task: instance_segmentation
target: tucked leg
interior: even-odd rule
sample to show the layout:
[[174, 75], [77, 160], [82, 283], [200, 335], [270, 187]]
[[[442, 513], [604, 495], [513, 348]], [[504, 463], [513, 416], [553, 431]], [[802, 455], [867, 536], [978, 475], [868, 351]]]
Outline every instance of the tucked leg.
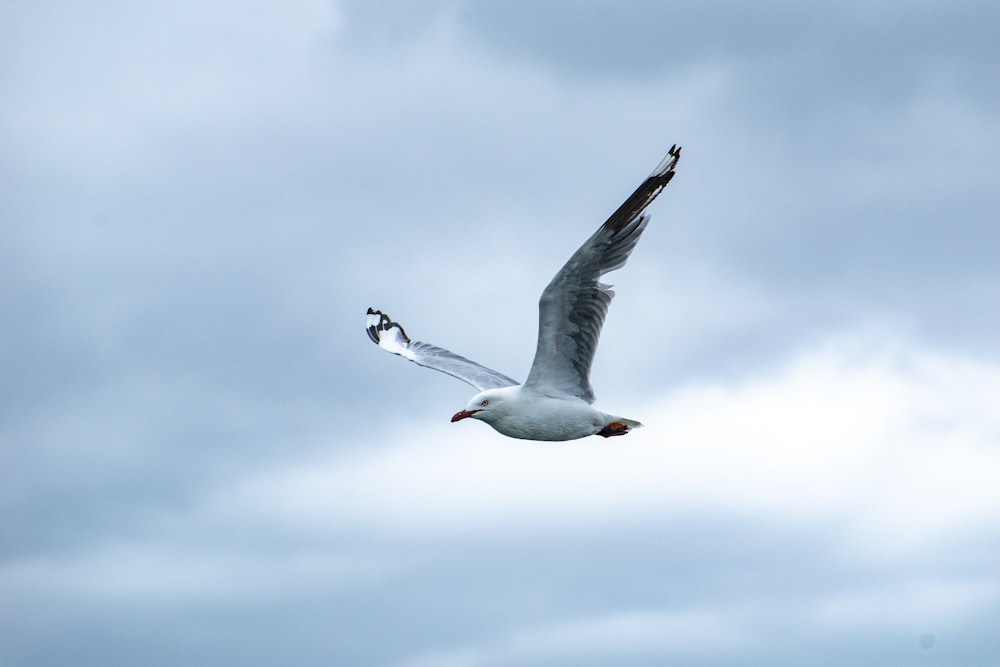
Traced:
[[608, 437], [624, 435], [629, 432], [630, 427], [626, 424], [619, 422], [612, 422], [608, 424], [596, 434], [606, 438]]

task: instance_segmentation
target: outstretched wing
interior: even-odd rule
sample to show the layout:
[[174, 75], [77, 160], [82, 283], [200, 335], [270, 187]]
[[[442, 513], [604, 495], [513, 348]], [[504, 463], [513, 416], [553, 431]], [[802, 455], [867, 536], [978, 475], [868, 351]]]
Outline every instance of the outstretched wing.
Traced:
[[367, 312], [367, 332], [370, 339], [382, 349], [405, 358], [419, 365], [439, 371], [457, 378], [473, 386], [479, 390], [517, 385], [518, 382], [498, 372], [439, 347], [418, 341], [412, 341], [406, 334], [401, 325], [379, 310], [369, 308]]
[[607, 310], [614, 293], [609, 286], [598, 281], [602, 275], [622, 267], [637, 243], [649, 220], [642, 212], [672, 179], [682, 149], [674, 145], [653, 172], [596, 232], [577, 250], [544, 290], [539, 303], [539, 332], [535, 357], [524, 386], [543, 394], [573, 396], [593, 403], [594, 393], [589, 380], [590, 370]]

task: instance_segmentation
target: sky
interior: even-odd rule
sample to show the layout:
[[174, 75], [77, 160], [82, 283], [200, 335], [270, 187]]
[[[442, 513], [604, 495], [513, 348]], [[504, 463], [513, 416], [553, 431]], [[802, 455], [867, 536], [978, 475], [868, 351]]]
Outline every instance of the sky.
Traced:
[[[991, 2], [607, 2], [282, 0], [73, 3], [4, 0], [0, 10], [0, 665], [362, 665], [418, 667], [666, 665], [994, 667], [1000, 663], [1000, 261], [1000, 45], [1000, 6]], [[607, 278], [617, 287], [591, 376], [600, 408], [646, 424], [624, 438], [539, 443], [506, 439], [478, 421], [448, 422], [474, 392], [467, 385], [379, 351], [364, 335], [365, 310], [377, 306], [404, 324], [409, 333], [523, 380], [533, 356], [538, 294], [557, 269], [676, 143], [685, 147], [675, 178], [649, 211], [653, 219], [627, 266]]]

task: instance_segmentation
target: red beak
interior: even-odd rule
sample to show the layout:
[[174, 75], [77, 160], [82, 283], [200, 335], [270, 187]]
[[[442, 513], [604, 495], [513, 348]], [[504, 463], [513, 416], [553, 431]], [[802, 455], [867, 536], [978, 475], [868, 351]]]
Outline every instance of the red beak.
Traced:
[[470, 410], [462, 410], [451, 417], [451, 422], [456, 422], [466, 418], [472, 417], [479, 410], [468, 411]]

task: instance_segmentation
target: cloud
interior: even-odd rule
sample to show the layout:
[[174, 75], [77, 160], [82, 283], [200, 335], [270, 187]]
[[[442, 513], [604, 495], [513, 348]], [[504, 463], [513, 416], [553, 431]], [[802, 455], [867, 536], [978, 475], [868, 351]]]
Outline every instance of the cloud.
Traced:
[[472, 530], [503, 524], [509, 528], [543, 522], [604, 523], [679, 514], [697, 508], [790, 521], [821, 516], [847, 522], [860, 540], [886, 541], [880, 548], [932, 541], [993, 519], [1000, 501], [990, 481], [1000, 470], [1000, 455], [991, 440], [998, 427], [981, 397], [990, 396], [1000, 382], [1000, 369], [951, 357], [899, 349], [887, 360], [865, 336], [838, 336], [835, 341], [797, 356], [782, 369], [737, 386], [698, 384], [667, 391], [636, 411], [648, 426], [624, 444], [593, 440], [552, 447], [497, 439], [492, 433], [455, 427], [441, 419], [412, 423], [383, 438], [380, 447], [273, 471], [224, 495], [240, 507], [247, 503], [281, 524], [353, 525], [407, 532]]
[[557, 663], [571, 660], [593, 665], [596, 661], [648, 659], [679, 645], [685, 646], [680, 650], [670, 650], [679, 659], [706, 652], [717, 651], [722, 647], [731, 650], [745, 641], [738, 630], [726, 626], [725, 621], [710, 614], [694, 612], [673, 614], [632, 612], [567, 621], [540, 628], [526, 628], [503, 639], [493, 646], [481, 651], [455, 651], [445, 654], [433, 654], [401, 663], [401, 667], [449, 666], [495, 664]]
[[[241, 664], [611, 664], [628, 649], [629, 663], [735, 664], [982, 663], [995, 655], [997, 476], [997, 276], [993, 265], [997, 118], [993, 7], [984, 3], [858, 4], [808, 9], [779, 2], [762, 5], [437, 3], [423, 5], [303, 2], [241, 4], [2, 5], [0, 157], [0, 378], [0, 663]], [[545, 446], [502, 439], [482, 425], [446, 423], [469, 396], [466, 386], [378, 352], [361, 331], [367, 306], [387, 309], [414, 335], [524, 378], [534, 346], [537, 295], [560, 265], [676, 141], [686, 146], [679, 176], [654, 206], [652, 223], [618, 285], [593, 372], [600, 405], [648, 424], [626, 439]]]
[[[702, 383], [668, 390], [639, 407], [648, 426], [622, 442], [592, 440], [555, 446], [503, 441], [486, 429], [429, 419], [391, 428], [362, 448], [329, 456], [319, 448], [296, 464], [248, 468], [212, 489], [202, 488], [173, 510], [136, 508], [141, 520], [56, 554], [7, 559], [0, 578], [6, 596], [71, 600], [97, 608], [102, 618], [140, 607], [173, 617], [205, 609], [272, 608], [311, 600], [313, 589], [326, 592], [328, 604], [308, 603], [318, 618], [367, 598], [399, 645], [369, 654], [388, 664], [606, 663], [612, 656], [628, 654], [639, 662], [688, 657], [696, 664], [715, 664], [741, 654], [761, 664], [775, 657], [773, 641], [791, 628], [814, 647], [829, 643], [839, 631], [872, 638], [881, 628], [914, 648], [921, 633], [932, 632], [944, 642], [989, 614], [997, 594], [987, 543], [1000, 506], [994, 483], [1000, 462], [994, 439], [998, 424], [987, 402], [1000, 385], [1000, 369], [893, 341], [890, 355], [860, 332], [804, 351], [773, 372], [738, 385]], [[420, 600], [423, 610], [450, 625], [464, 612], [466, 632], [455, 635], [439, 627], [416, 635], [404, 630], [413, 613], [403, 600]], [[370, 622], [364, 613], [340, 626], [339, 655], [367, 654], [348, 637]], [[283, 646], [295, 633], [281, 624], [270, 635]], [[955, 545], [965, 545], [966, 556], [955, 560]]]

